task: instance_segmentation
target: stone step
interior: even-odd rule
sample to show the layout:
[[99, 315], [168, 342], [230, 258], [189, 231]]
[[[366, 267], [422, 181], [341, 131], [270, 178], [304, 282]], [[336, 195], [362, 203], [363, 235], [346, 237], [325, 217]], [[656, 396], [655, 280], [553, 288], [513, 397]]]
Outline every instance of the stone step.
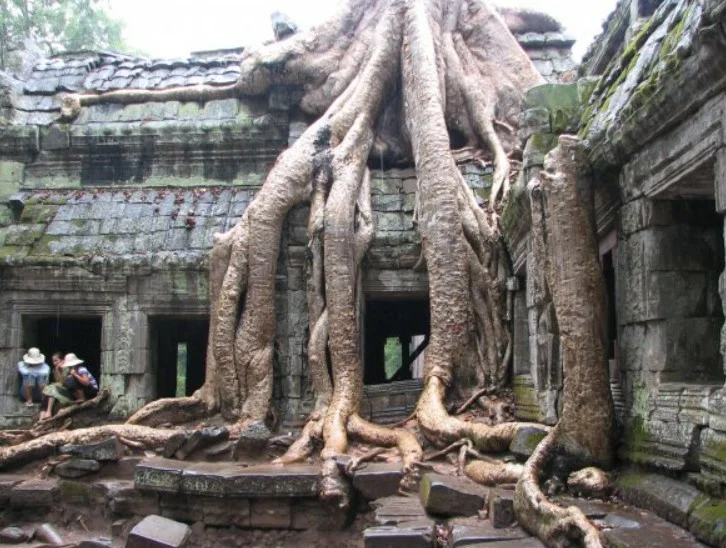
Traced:
[[249, 466], [232, 463], [210, 463], [184, 462], [160, 458], [150, 458], [139, 463], [136, 468], [135, 485], [139, 490], [163, 493], [176, 493], [217, 497], [242, 497], [246, 498], [265, 497], [318, 497], [318, 489], [319, 467], [314, 465], [279, 465], [265, 464]]
[[403, 522], [407, 522], [425, 520], [429, 519], [423, 506], [418, 498], [398, 496], [390, 496], [373, 501], [371, 504], [374, 510], [375, 522], [380, 525], [396, 525]]

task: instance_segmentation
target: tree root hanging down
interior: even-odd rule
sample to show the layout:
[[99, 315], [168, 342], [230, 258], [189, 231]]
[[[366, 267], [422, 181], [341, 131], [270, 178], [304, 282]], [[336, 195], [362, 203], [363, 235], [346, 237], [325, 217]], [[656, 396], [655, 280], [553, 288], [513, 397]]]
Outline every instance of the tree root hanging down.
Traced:
[[[132, 442], [155, 445], [174, 433], [141, 426], [183, 421], [218, 411], [241, 430], [267, 420], [272, 398], [272, 365], [275, 334], [275, 278], [283, 224], [290, 208], [309, 202], [307, 287], [310, 324], [309, 363], [316, 400], [313, 412], [300, 437], [277, 462], [290, 463], [308, 458], [322, 444], [322, 497], [346, 508], [351, 488], [337, 463], [352, 436], [374, 445], [398, 447], [407, 475], [413, 475], [422, 458], [421, 446], [410, 430], [373, 425], [359, 416], [362, 380], [359, 318], [362, 293], [361, 264], [374, 235], [368, 156], [404, 158], [417, 169], [416, 222], [429, 281], [431, 332], [425, 360], [424, 388], [415, 411], [423, 434], [438, 447], [466, 439], [459, 448], [462, 457], [506, 449], [523, 423], [489, 425], [462, 420], [447, 413], [446, 396], [473, 351], [479, 386], [500, 390], [507, 381], [512, 352], [511, 297], [504, 286], [510, 272], [506, 250], [500, 238], [496, 205], [507, 193], [517, 143], [515, 132], [523, 91], [544, 81], [496, 11], [484, 0], [351, 0], [332, 21], [307, 32], [244, 54], [239, 82], [227, 87], [195, 87], [157, 91], [136, 90], [68, 97], [62, 109], [65, 120], [72, 120], [84, 105], [168, 100], [197, 101], [267, 92], [274, 84], [303, 86], [302, 110], [318, 118], [289, 149], [283, 152], [237, 226], [216, 237], [210, 256], [210, 339], [204, 386], [191, 398], [160, 400], [135, 413], [128, 424], [53, 434], [0, 450], [0, 468], [29, 455], [45, 456], [61, 443], [77, 443], [115, 433]], [[601, 383], [588, 384], [603, 372], [578, 365], [595, 363], [598, 348], [571, 352], [581, 340], [599, 339], [594, 325], [577, 339], [579, 326], [567, 324], [567, 317], [582, 318], [574, 309], [583, 302], [580, 294], [561, 281], [549, 277], [562, 335], [566, 375], [564, 417], [522, 471], [506, 464], [488, 475], [509, 482], [521, 471], [517, 496], [519, 521], [547, 542], [574, 535], [593, 543], [596, 535], [580, 513], [554, 508], [539, 492], [539, 480], [553, 454], [564, 449], [558, 436], [575, 428], [583, 407], [592, 408], [593, 392], [603, 389]], [[460, 173], [450, 149], [450, 130], [462, 133], [473, 149], [486, 149], [494, 167], [494, 187], [484, 210]], [[577, 455], [600, 463], [611, 447], [598, 441], [608, 412], [594, 417]], [[554, 515], [569, 524], [554, 530], [536, 527]], [[564, 235], [548, 225], [549, 242], [563, 241]], [[475, 476], [480, 465], [472, 462], [465, 469]], [[566, 198], [563, 210], [580, 205]], [[590, 262], [583, 276], [593, 276]]]

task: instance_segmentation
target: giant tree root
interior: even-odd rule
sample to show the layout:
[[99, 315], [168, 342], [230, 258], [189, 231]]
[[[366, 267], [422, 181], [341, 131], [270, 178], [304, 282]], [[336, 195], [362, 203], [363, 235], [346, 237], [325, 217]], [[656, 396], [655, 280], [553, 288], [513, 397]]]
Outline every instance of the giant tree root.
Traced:
[[208, 406], [204, 401], [194, 396], [189, 397], [173, 398], [164, 398], [154, 401], [140, 409], [127, 420], [127, 424], [134, 425], [142, 425], [152, 427], [158, 426], [164, 424], [184, 424], [207, 416], [209, 411]]
[[566, 547], [583, 546], [587, 548], [603, 548], [599, 532], [589, 521], [581, 510], [575, 506], [563, 508], [547, 500], [540, 487], [543, 474], [558, 449], [556, 440], [559, 433], [554, 429], [540, 443], [526, 464], [515, 490], [515, 510], [518, 521], [525, 529], [534, 534], [550, 547]]
[[97, 442], [112, 436], [120, 436], [126, 439], [141, 443], [150, 449], [162, 447], [177, 432], [173, 430], [165, 430], [135, 425], [127, 425], [109, 425], [52, 433], [11, 447], [0, 447], [0, 470], [16, 467], [31, 461], [48, 457], [53, 455], [59, 447], [69, 444], [87, 444]]

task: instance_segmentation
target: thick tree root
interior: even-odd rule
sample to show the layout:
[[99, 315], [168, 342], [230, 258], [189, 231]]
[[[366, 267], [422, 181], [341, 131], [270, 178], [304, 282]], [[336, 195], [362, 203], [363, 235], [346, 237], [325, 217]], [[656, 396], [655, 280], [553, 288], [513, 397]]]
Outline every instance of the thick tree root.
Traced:
[[599, 548], [603, 546], [599, 532], [588, 520], [582, 511], [576, 507], [562, 508], [547, 500], [540, 487], [543, 472], [558, 449], [557, 441], [558, 431], [555, 429], [546, 436], [526, 463], [515, 490], [515, 512], [520, 525], [551, 547], [572, 547]]
[[0, 471], [25, 464], [30, 461], [45, 458], [54, 455], [59, 447], [69, 444], [85, 444], [97, 442], [112, 436], [118, 436], [141, 443], [150, 449], [155, 449], [163, 446], [176, 432], [175, 430], [164, 430], [143, 426], [125, 425], [108, 425], [53, 433], [13, 446], [0, 448]]
[[465, 474], [474, 481], [481, 484], [492, 486], [503, 484], [516, 484], [522, 475], [524, 469], [523, 465], [515, 463], [508, 463], [492, 460], [488, 461], [476, 460], [468, 464], [465, 468]]
[[163, 398], [152, 402], [140, 409], [127, 420], [127, 424], [132, 425], [142, 425], [151, 427], [155, 427], [164, 424], [183, 424], [206, 417], [209, 411], [208, 406], [204, 401], [196, 397], [192, 396], [190, 397], [172, 398]]

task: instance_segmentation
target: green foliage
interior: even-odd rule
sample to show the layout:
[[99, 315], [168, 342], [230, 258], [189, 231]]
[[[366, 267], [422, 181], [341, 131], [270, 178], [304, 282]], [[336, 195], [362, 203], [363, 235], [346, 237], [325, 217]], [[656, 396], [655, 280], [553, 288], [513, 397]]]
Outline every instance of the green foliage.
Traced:
[[176, 375], [176, 397], [185, 397], [186, 395], [187, 353], [187, 343], [179, 343], [178, 347]]
[[3, 0], [0, 4], [0, 69], [4, 70], [8, 52], [22, 48], [25, 39], [32, 39], [48, 54], [52, 55], [66, 51], [77, 51], [86, 49], [122, 51], [126, 49], [122, 36], [123, 25], [121, 21], [113, 18], [107, 12], [108, 0]]
[[399, 338], [387, 338], [384, 349], [385, 359], [385, 369], [386, 379], [389, 380], [396, 374], [401, 367], [402, 363], [402, 355], [401, 342]]

